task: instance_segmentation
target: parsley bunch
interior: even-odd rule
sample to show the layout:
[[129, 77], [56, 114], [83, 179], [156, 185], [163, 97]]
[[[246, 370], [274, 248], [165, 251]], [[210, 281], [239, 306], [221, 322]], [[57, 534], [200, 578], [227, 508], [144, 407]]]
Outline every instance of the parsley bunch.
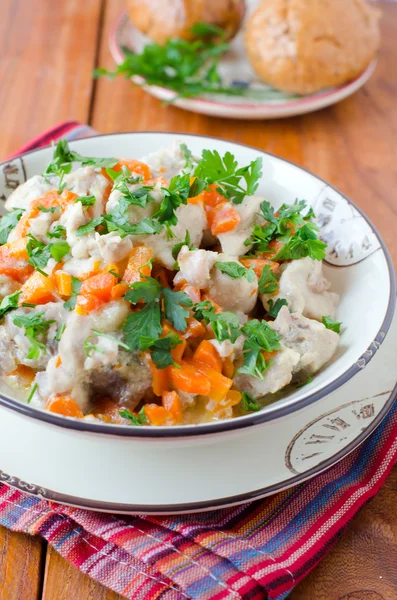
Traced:
[[248, 375], [256, 378], [263, 379], [263, 374], [272, 362], [266, 363], [262, 351], [268, 352], [272, 352], [280, 349], [280, 335], [275, 331], [264, 321], [260, 321], [256, 319], [253, 319], [244, 324], [241, 331], [247, 336], [243, 346], [244, 364], [238, 370], [239, 373]]
[[28, 359], [35, 360], [39, 359], [41, 352], [46, 352], [46, 347], [42, 340], [45, 335], [46, 335], [51, 324], [55, 323], [55, 320], [48, 320], [44, 319], [45, 311], [38, 313], [33, 312], [26, 315], [18, 315], [13, 318], [13, 323], [18, 327], [25, 329], [25, 335], [28, 339], [30, 343], [30, 347], [26, 357]]

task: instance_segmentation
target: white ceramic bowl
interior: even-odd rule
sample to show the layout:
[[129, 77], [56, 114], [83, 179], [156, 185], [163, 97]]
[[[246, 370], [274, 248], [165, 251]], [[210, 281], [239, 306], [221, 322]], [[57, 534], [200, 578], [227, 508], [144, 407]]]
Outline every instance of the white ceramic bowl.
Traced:
[[[395, 280], [390, 256], [378, 233], [362, 212], [338, 191], [302, 168], [253, 148], [216, 139], [190, 135], [159, 133], [128, 133], [93, 137], [74, 142], [70, 145], [84, 155], [138, 157], [170, 144], [176, 137], [187, 144], [197, 156], [205, 148], [216, 148], [221, 154], [230, 150], [243, 165], [261, 155], [264, 161], [263, 178], [258, 191], [276, 207], [302, 197], [315, 209], [322, 238], [329, 244], [324, 273], [332, 281], [332, 289], [342, 296], [337, 318], [344, 323], [339, 350], [330, 364], [314, 377], [313, 382], [253, 414], [222, 422], [190, 426], [151, 428], [107, 425], [69, 419], [30, 407], [13, 398], [12, 390], [2, 384], [0, 390], [0, 466], [4, 471], [0, 478], [13, 484], [26, 487], [32, 492], [63, 502], [106, 510], [168, 512], [228, 504], [275, 491], [310, 476], [336, 460], [362, 440], [377, 424], [391, 402], [394, 382], [386, 368], [394, 338], [389, 343], [388, 353], [370, 363], [386, 336], [392, 322], [395, 305]], [[322, 451], [302, 459], [302, 452], [295, 455], [303, 433], [320, 419], [333, 420], [340, 410], [353, 414], [353, 425], [337, 442], [331, 439], [326, 452], [322, 441]], [[42, 171], [53, 154], [51, 148], [44, 148], [0, 165], [0, 198], [5, 199], [17, 184]], [[376, 398], [374, 410], [363, 425], [354, 415], [368, 398]]]

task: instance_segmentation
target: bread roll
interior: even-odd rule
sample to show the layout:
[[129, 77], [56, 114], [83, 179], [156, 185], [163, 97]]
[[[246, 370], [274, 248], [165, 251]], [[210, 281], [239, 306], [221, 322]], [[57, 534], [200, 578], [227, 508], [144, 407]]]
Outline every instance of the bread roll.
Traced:
[[362, 0], [262, 0], [259, 6], [247, 21], [245, 33], [245, 45], [249, 60], [260, 79], [270, 85], [283, 91], [303, 94], [310, 94], [329, 87], [341, 85], [359, 75], [376, 55], [380, 43], [379, 24], [380, 12]]
[[224, 30], [226, 39], [233, 37], [239, 28], [244, 14], [244, 0], [128, 0], [128, 8], [131, 21], [140, 31], [156, 42], [163, 44], [169, 38], [177, 37], [187, 40], [195, 39], [190, 29], [194, 24], [202, 22], [218, 26]]

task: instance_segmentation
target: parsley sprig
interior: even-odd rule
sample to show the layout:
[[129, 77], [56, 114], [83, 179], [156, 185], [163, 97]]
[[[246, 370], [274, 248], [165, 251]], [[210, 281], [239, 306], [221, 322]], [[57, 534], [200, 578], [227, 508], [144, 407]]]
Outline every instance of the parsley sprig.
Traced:
[[26, 357], [28, 359], [35, 360], [39, 359], [42, 352], [46, 352], [46, 346], [43, 342], [44, 335], [46, 335], [51, 324], [55, 323], [55, 320], [48, 320], [44, 319], [45, 313], [44, 311], [39, 313], [31, 313], [24, 315], [18, 315], [13, 317], [13, 323], [18, 327], [25, 329], [25, 335], [31, 344]]
[[195, 318], [210, 326], [213, 331], [216, 338], [219, 342], [230, 340], [233, 344], [241, 334], [240, 327], [240, 323], [238, 317], [233, 313], [227, 311], [216, 313], [215, 308], [210, 301], [202, 301], [194, 306], [193, 310]]
[[[323, 316], [322, 318], [322, 322], [325, 326], [326, 328], [331, 330], [338, 334], [340, 334], [342, 322], [338, 322], [333, 319], [329, 316]], [[1, 305], [0, 308], [1, 310]]]
[[123, 418], [129, 420], [129, 425], [140, 426], [145, 425], [148, 423], [143, 406], [140, 411], [136, 415], [128, 409], [124, 408], [119, 411], [119, 415]]
[[28, 263], [32, 265], [37, 271], [46, 276], [48, 275], [43, 270], [47, 265], [50, 258], [53, 257], [56, 262], [60, 262], [70, 250], [69, 244], [64, 240], [57, 240], [46, 245], [31, 234], [28, 234], [29, 241], [26, 246], [27, 253], [29, 257]]
[[8, 312], [17, 308], [18, 308], [19, 299], [21, 292], [22, 291], [17, 291], [12, 294], [4, 297], [1, 302], [0, 305], [0, 319]]
[[246, 278], [249, 283], [253, 283], [255, 279], [255, 274], [252, 268], [248, 269], [242, 265], [235, 261], [217, 261], [215, 264], [219, 271], [229, 276], [230, 278], [235, 279]]
[[259, 379], [263, 379], [263, 374], [272, 362], [266, 362], [262, 352], [272, 352], [280, 349], [280, 337], [278, 333], [269, 326], [267, 322], [253, 319], [244, 324], [241, 331], [247, 336], [243, 346], [244, 364], [238, 370], [239, 373], [248, 375]]
[[7, 241], [9, 235], [11, 231], [15, 228], [21, 217], [24, 211], [23, 209], [15, 209], [10, 212], [5, 214], [0, 220], [0, 245], [4, 245]]
[[79, 162], [83, 166], [91, 165], [98, 168], [110, 168], [114, 166], [118, 163], [118, 159], [114, 158], [100, 158], [83, 156], [77, 152], [71, 150], [66, 139], [59, 140], [54, 149], [53, 158], [44, 171], [43, 175], [46, 179], [50, 175], [54, 175], [63, 179], [64, 175], [70, 173], [74, 162]]

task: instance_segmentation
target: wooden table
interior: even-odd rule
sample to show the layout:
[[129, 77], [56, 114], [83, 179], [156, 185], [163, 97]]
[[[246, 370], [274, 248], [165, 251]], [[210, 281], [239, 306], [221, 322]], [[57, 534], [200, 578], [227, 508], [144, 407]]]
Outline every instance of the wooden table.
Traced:
[[[107, 43], [109, 29], [123, 8], [124, 0], [32, 0], [28, 2], [1, 0], [0, 29], [0, 160], [31, 138], [60, 121], [74, 119], [89, 123], [100, 132], [152, 130], [201, 133], [255, 145], [306, 167], [347, 193], [369, 216], [381, 232], [396, 262], [397, 258], [396, 215], [397, 209], [397, 80], [395, 76], [397, 60], [397, 5], [382, 3], [385, 13], [382, 25], [383, 43], [378, 67], [371, 81], [356, 95], [333, 107], [305, 116], [286, 120], [255, 122], [230, 121], [206, 117], [163, 106], [126, 81], [92, 81], [91, 72], [96, 65], [112, 66]], [[393, 600], [397, 599], [397, 512], [396, 508], [397, 467], [377, 497], [356, 516], [343, 538], [332, 552], [290, 596], [291, 600]], [[12, 533], [0, 528], [0, 600], [118, 600], [119, 596], [107, 590], [79, 572], [39, 539]]]

